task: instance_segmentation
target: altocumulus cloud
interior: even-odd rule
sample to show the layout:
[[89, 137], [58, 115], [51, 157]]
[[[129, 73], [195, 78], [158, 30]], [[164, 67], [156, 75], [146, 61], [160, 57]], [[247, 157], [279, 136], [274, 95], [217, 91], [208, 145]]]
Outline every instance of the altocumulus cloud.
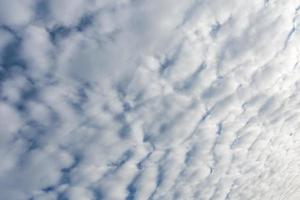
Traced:
[[211, 200], [300, 200], [300, 93], [300, 45], [300, 0], [152, 0], [0, 0], [0, 200]]

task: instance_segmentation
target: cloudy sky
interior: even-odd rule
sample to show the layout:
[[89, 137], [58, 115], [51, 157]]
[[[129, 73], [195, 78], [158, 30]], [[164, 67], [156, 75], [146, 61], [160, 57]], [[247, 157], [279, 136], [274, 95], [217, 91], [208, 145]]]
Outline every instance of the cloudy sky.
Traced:
[[0, 200], [300, 200], [300, 0], [0, 0]]

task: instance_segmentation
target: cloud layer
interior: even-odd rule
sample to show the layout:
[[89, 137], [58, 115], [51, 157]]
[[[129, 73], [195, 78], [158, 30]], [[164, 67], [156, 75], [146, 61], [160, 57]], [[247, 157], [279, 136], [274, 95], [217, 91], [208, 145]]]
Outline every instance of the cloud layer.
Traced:
[[183, 1], [169, 0], [75, 0], [71, 1], [63, 0], [0, 0], [0, 199], [21, 200], [147, 200], [298, 200], [300, 196], [300, 144], [298, 131], [300, 127], [300, 62], [300, 2], [296, 0], [227, 0], [187, 0]]

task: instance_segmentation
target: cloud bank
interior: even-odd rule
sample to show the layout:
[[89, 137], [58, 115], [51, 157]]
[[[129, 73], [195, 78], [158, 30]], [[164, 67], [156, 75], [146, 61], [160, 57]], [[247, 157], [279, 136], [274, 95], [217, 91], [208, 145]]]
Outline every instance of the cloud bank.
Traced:
[[183, 1], [169, 0], [51, 0], [0, 0], [0, 199], [23, 200], [191, 200], [300, 200], [300, 143], [299, 139], [300, 117], [300, 62], [300, 2], [296, 0], [226, 0], [187, 0]]

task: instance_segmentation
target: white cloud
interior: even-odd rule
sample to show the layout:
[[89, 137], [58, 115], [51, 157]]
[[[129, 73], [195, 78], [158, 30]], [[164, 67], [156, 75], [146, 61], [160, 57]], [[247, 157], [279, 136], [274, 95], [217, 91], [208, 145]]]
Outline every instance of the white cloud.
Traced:
[[205, 200], [246, 199], [279, 199], [296, 200], [300, 198], [298, 188], [300, 183], [299, 170], [299, 93], [299, 6], [295, 0], [253, 1], [223, 0], [178, 2], [174, 0], [150, 1], [108, 1], [104, 0], [48, 1], [0, 1], [0, 156], [2, 160], [0, 167], [0, 198], [17, 200], [28, 199], [48, 200], [61, 199], [79, 200], [108, 199], [112, 200], [167, 199], [201, 199]]
[[9, 1], [4, 0], [0, 1], [0, 14], [1, 12], [0, 19], [0, 23], [7, 26], [13, 26], [11, 27], [22, 25], [26, 25], [31, 19], [33, 15], [33, 2], [35, 1], [25, 0], [26, 1], [20, 0], [11, 0]]
[[54, 57], [54, 55], [52, 49], [53, 48], [51, 43], [50, 42], [48, 34], [46, 30], [42, 27], [31, 26], [26, 29], [24, 34], [23, 35], [22, 50], [22, 55], [27, 62], [29, 68], [33, 68], [29, 71], [31, 71], [31, 76], [34, 77], [43, 77], [44, 73], [46, 73], [50, 70], [54, 68], [53, 65], [52, 57]]

